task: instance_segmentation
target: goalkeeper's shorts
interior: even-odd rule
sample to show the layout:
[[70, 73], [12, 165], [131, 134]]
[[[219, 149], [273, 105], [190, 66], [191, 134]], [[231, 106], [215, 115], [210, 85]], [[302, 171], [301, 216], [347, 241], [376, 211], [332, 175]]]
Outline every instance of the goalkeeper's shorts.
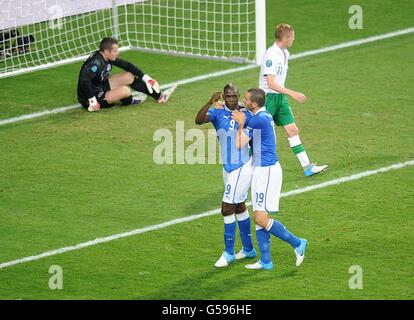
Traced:
[[[94, 95], [99, 103], [101, 108], [107, 108], [113, 106], [113, 104], [109, 104], [105, 99], [105, 93], [111, 90], [109, 82], [109, 80], [105, 80], [99, 87], [94, 87], [93, 89]], [[79, 101], [82, 106], [87, 109], [89, 107], [89, 103], [88, 99], [81, 99]]]

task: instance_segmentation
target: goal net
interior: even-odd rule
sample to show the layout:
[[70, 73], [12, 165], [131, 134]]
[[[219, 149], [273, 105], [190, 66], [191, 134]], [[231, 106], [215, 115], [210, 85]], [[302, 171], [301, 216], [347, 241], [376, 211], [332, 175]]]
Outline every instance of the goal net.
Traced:
[[[264, 12], [265, 0], [88, 0], [0, 0], [0, 78], [81, 60], [98, 48], [101, 38], [112, 36], [118, 39], [122, 50], [152, 50], [162, 53], [193, 56], [244, 62], [255, 62], [264, 51], [265, 43]], [[255, 44], [260, 39], [262, 45]], [[258, 10], [262, 16], [258, 19]]]

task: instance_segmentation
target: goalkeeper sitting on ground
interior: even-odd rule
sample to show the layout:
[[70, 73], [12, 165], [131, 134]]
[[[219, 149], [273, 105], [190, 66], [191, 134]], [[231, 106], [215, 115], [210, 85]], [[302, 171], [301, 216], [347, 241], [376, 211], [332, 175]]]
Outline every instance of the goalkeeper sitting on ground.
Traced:
[[[119, 101], [124, 105], [136, 105], [142, 102], [140, 100], [134, 99], [131, 93], [131, 88], [135, 90], [149, 95], [155, 99], [160, 103], [166, 103], [174, 90], [175, 86], [162, 93], [156, 80], [152, 79], [149, 75], [145, 74], [133, 64], [123, 59], [118, 59], [119, 54], [118, 47], [118, 40], [108, 37], [101, 41], [99, 50], [90, 55], [83, 65], [80, 71], [78, 85], [78, 102], [85, 108], [92, 112], [113, 106], [113, 103]], [[125, 72], [111, 76], [112, 64], [126, 71]]]

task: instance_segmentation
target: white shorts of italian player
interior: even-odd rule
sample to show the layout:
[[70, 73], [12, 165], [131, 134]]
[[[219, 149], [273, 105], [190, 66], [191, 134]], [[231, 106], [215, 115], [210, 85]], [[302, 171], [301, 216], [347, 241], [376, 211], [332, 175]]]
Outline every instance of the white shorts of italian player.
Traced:
[[251, 157], [248, 162], [247, 162], [241, 167], [228, 173], [223, 168], [223, 177], [225, 189], [223, 196], [223, 202], [231, 204], [236, 204], [241, 203], [246, 201], [251, 184], [253, 172], [253, 165]]
[[253, 211], [265, 211], [269, 213], [275, 213], [279, 211], [279, 201], [281, 192], [282, 182], [282, 169], [279, 162], [275, 164], [270, 166], [261, 167], [257, 166], [254, 167], [252, 182], [251, 192]]

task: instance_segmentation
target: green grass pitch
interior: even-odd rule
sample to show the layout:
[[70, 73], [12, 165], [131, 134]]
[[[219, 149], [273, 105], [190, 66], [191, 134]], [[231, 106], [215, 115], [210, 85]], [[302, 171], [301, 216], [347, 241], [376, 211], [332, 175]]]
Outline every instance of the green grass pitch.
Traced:
[[[223, 219], [219, 214], [83, 249], [0, 269], [0, 299], [367, 299], [414, 299], [414, 244], [413, 201], [414, 167], [408, 167], [281, 199], [281, 213], [277, 218], [296, 234], [309, 240], [309, 247], [303, 265], [296, 269], [292, 247], [272, 237], [272, 252], [275, 269], [267, 272], [254, 272], [244, 269], [244, 262], [237, 262], [224, 269], [213, 268], [223, 249]], [[223, 189], [220, 165], [158, 165], [153, 162], [154, 132], [162, 127], [175, 131], [176, 121], [184, 121], [185, 129], [198, 128], [194, 123], [196, 113], [212, 94], [229, 82], [237, 83], [242, 92], [257, 85], [258, 68], [247, 71], [179, 86], [167, 105], [159, 105], [149, 99], [139, 107], [116, 107], [92, 114], [78, 109], [61, 114], [0, 126], [0, 263], [17, 259], [215, 209], [220, 206]], [[304, 145], [312, 161], [329, 165], [329, 172], [305, 179], [282, 131], [278, 128], [278, 152], [284, 173], [283, 192], [414, 159], [413, 92], [410, 82], [413, 72], [414, 33], [364, 45], [301, 59], [290, 62], [287, 86], [302, 92], [311, 98], [303, 105], [291, 101]], [[304, 1], [267, 1], [268, 45], [272, 43], [273, 27], [279, 21], [290, 22], [296, 28], [296, 41], [291, 51], [295, 53], [411, 27], [413, 7], [412, 1], [359, 1], [364, 10], [364, 30], [349, 30], [348, 25], [350, 1]], [[0, 120], [76, 103], [76, 84], [80, 63], [0, 80]], [[126, 51], [122, 56], [134, 62], [162, 84], [234, 67], [238, 64]], [[51, 265], [59, 265], [63, 271], [63, 290], [51, 290], [48, 285], [51, 276], [48, 272]], [[349, 268], [355, 264], [363, 268], [363, 289], [349, 289]]]

